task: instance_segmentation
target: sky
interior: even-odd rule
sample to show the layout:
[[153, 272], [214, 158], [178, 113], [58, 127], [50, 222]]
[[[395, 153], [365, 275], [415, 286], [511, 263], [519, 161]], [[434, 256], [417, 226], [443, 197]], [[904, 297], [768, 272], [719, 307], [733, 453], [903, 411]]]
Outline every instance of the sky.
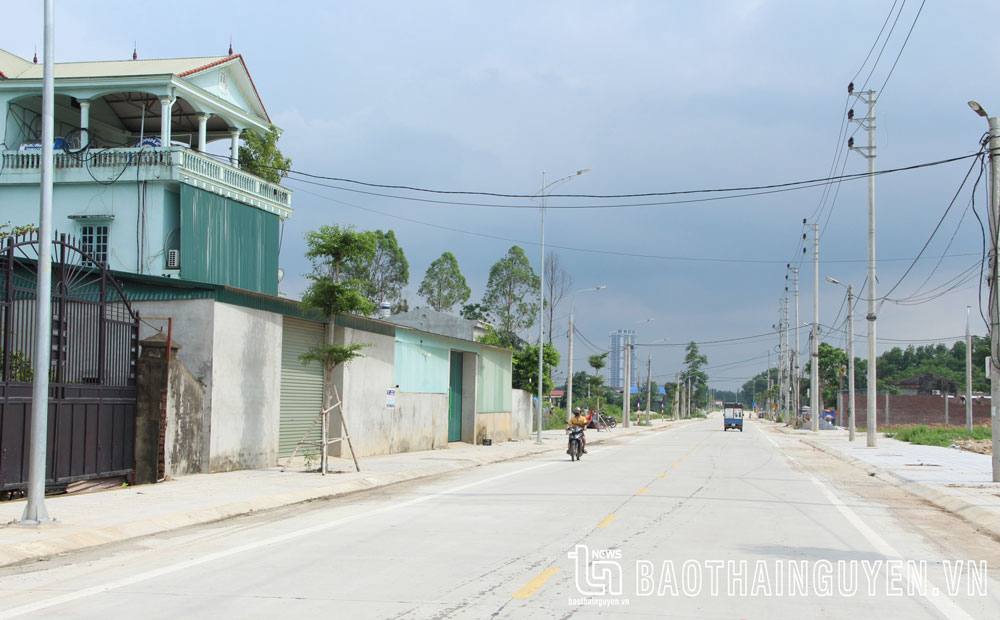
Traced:
[[[56, 61], [130, 59], [134, 45], [140, 58], [225, 55], [230, 42], [243, 57], [272, 120], [284, 131], [280, 144], [296, 171], [378, 184], [524, 195], [537, 194], [545, 182], [590, 169], [550, 191], [596, 196], [772, 185], [853, 173], [862, 177], [835, 185], [685, 204], [628, 205], [721, 194], [626, 199], [546, 198], [545, 243], [569, 272], [573, 290], [606, 285], [604, 290], [579, 294], [575, 302], [575, 370], [586, 369], [586, 356], [608, 348], [610, 330], [637, 329], [639, 361], [651, 358], [653, 380], [668, 382], [681, 367], [686, 342], [702, 342], [712, 388], [734, 389], [776, 360], [777, 332], [789, 263], [800, 266], [799, 323], [813, 321], [812, 224], [820, 226], [819, 317], [821, 340], [846, 348], [844, 288], [823, 282], [832, 276], [865, 297], [868, 201], [865, 158], [842, 144], [847, 135], [866, 146], [868, 132], [844, 121], [849, 106], [862, 118], [868, 108], [847, 95], [847, 83], [876, 89], [875, 170], [888, 170], [975, 154], [988, 124], [966, 106], [971, 98], [1000, 115], [1000, 57], [989, 43], [1000, 9], [995, 1], [850, 0], [803, 2], [798, 0], [406, 2], [170, 2], [168, 22], [141, 2], [56, 2]], [[983, 235], [970, 204], [980, 167], [975, 158], [876, 177], [877, 296], [883, 295], [913, 266], [878, 311], [878, 349], [961, 338], [970, 305], [974, 335], [987, 332], [979, 311]], [[454, 253], [477, 301], [482, 297], [490, 267], [516, 243], [540, 269], [541, 214], [535, 201], [456, 195], [440, 196], [332, 182], [323, 187], [289, 179], [295, 213], [283, 227], [280, 263], [286, 274], [280, 290], [295, 298], [307, 285], [304, 234], [326, 223], [394, 231], [410, 264], [409, 306], [424, 305], [416, 293], [428, 265], [445, 250]], [[27, 59], [43, 47], [41, 3], [5, 3], [0, 30], [0, 47]], [[865, 358], [867, 329], [864, 300], [855, 309], [856, 355]], [[556, 309], [555, 340], [565, 357], [568, 301]], [[974, 199], [980, 217], [987, 213], [984, 175]], [[800, 330], [799, 350], [808, 355], [808, 329]], [[467, 203], [443, 204], [404, 200], [400, 196]], [[468, 203], [505, 204], [507, 208], [472, 206]]]

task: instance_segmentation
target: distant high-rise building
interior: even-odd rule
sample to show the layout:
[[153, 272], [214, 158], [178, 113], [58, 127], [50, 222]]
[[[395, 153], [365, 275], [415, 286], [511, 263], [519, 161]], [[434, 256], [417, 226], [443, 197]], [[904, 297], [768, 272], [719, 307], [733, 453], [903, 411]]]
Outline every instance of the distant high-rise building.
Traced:
[[633, 345], [635, 342], [636, 330], [632, 329], [620, 329], [610, 332], [610, 352], [607, 365], [609, 373], [609, 386], [620, 389], [624, 388], [624, 375], [625, 347], [630, 338]]

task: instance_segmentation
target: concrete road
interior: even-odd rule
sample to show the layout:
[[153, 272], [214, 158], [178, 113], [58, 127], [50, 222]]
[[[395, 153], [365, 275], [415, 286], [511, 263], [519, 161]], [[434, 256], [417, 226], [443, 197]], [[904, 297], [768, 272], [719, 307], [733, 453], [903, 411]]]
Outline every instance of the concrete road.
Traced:
[[721, 431], [721, 420], [712, 420], [628, 437], [593, 448], [578, 464], [560, 454], [545, 454], [348, 497], [232, 520], [0, 571], [0, 617], [117, 618], [662, 618], [1000, 618], [1000, 544], [959, 520], [763, 423], [747, 422], [745, 432]]

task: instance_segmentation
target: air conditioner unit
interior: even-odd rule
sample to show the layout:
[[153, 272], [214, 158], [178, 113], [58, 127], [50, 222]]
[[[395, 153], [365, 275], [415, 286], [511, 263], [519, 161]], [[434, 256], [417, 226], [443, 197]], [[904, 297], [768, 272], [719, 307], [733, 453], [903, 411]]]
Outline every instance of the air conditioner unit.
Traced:
[[166, 269], [180, 269], [180, 249], [168, 249], [167, 252], [167, 262]]

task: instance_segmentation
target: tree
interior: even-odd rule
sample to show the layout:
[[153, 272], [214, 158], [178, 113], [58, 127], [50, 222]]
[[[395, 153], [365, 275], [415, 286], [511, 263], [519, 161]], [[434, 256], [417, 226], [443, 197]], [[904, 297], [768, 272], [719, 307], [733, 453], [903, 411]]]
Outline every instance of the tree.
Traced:
[[[537, 345], [526, 345], [523, 350], [514, 351], [512, 367], [512, 388], [521, 389], [533, 394], [538, 394], [539, 349]], [[551, 370], [559, 365], [560, 355], [553, 345], [545, 343], [543, 353], [543, 394], [549, 394], [554, 386], [551, 377]]]
[[241, 169], [272, 183], [278, 184], [286, 177], [290, 169], [292, 162], [291, 158], [284, 157], [277, 145], [280, 135], [278, 128], [271, 123], [266, 134], [262, 135], [252, 130], [242, 132], [243, 146], [239, 147], [238, 160]]
[[592, 377], [584, 371], [577, 371], [573, 373], [573, 397], [575, 402], [588, 396], [589, 395], [590, 381]]
[[603, 383], [603, 379], [599, 374], [600, 370], [605, 367], [607, 358], [610, 352], [605, 352], [601, 354], [590, 355], [588, 358], [588, 365], [593, 368], [595, 372], [594, 376], [595, 380], [591, 382], [590, 386], [594, 391], [595, 394]]
[[548, 341], [550, 345], [553, 341], [554, 319], [556, 309], [572, 287], [572, 278], [560, 263], [558, 254], [550, 253], [545, 265], [545, 286], [546, 306], [545, 311], [548, 316]]
[[488, 321], [488, 310], [481, 304], [474, 303], [463, 305], [459, 314], [465, 319], [470, 320]]
[[[317, 231], [311, 231], [306, 235], [307, 249], [306, 256], [313, 262], [313, 272], [309, 277], [312, 281], [302, 298], [302, 304], [329, 317], [329, 324], [332, 329], [335, 316], [344, 313], [367, 314], [372, 310], [372, 303], [358, 290], [364, 283], [347, 276], [344, 272], [345, 263], [369, 261], [375, 254], [376, 236], [369, 232], [359, 232], [349, 227], [323, 226]], [[314, 347], [299, 357], [304, 366], [315, 360], [324, 366], [324, 380], [327, 384], [332, 383], [334, 368], [361, 356], [360, 349], [371, 345], [364, 343], [341, 345], [331, 344]], [[326, 473], [326, 444], [323, 443], [322, 471]], [[326, 411], [333, 408], [334, 394], [328, 394]], [[326, 441], [326, 425], [324, 425], [323, 441]]]
[[424, 298], [430, 307], [439, 312], [450, 312], [454, 304], [464, 304], [470, 297], [471, 291], [459, 269], [457, 260], [451, 252], [446, 251], [437, 259], [432, 262], [428, 268], [418, 290], [418, 294]]
[[323, 225], [318, 231], [311, 231], [306, 234], [307, 248], [306, 257], [313, 262], [313, 272], [308, 277], [312, 282], [303, 295], [302, 302], [306, 307], [316, 310], [327, 316], [347, 313], [370, 314], [374, 307], [371, 301], [361, 292], [366, 283], [353, 278], [345, 267], [348, 263], [371, 261], [374, 257], [376, 248], [376, 238], [374, 233], [367, 231], [357, 231], [350, 227], [344, 227]]
[[382, 302], [389, 302], [396, 312], [405, 302], [402, 289], [407, 285], [409, 276], [408, 262], [392, 230], [385, 232], [378, 230], [372, 233], [375, 243], [374, 252], [369, 255], [353, 257], [345, 262], [345, 273], [351, 278], [361, 283], [360, 291], [372, 304], [374, 309]]
[[703, 405], [707, 403], [708, 393], [707, 385], [708, 375], [700, 369], [707, 364], [707, 356], [701, 354], [697, 345], [693, 340], [685, 348], [686, 353], [684, 361], [686, 368], [681, 374], [681, 382], [683, 384], [690, 379], [693, 397], [691, 402], [696, 405], [701, 404]]
[[538, 304], [532, 301], [541, 281], [533, 270], [523, 249], [516, 245], [511, 247], [505, 256], [492, 266], [482, 304], [499, 329], [516, 333], [528, 329], [534, 324], [535, 316], [538, 312]]

